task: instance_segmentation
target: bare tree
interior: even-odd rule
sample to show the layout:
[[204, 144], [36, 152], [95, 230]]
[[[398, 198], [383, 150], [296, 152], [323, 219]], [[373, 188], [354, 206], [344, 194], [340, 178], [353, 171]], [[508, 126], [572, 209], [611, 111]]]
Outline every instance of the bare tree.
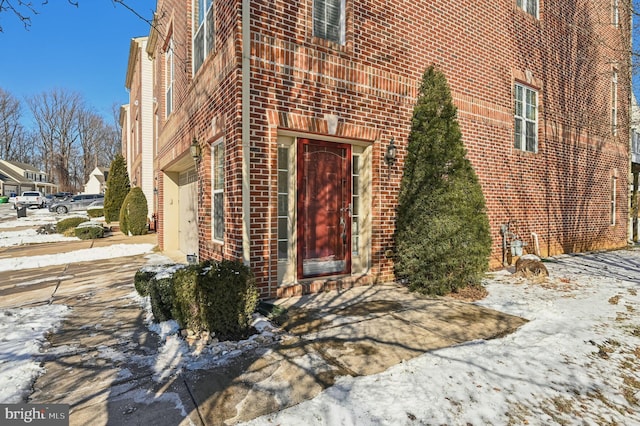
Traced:
[[[35, 4], [30, 0], [0, 0], [0, 13], [6, 13], [13, 14], [17, 19], [21, 21], [25, 29], [29, 29], [32, 24], [32, 16], [38, 15], [44, 6], [45, 6], [50, 2], [47, 0], [41, 0]], [[115, 6], [119, 4], [133, 14], [142, 20], [150, 24], [152, 21], [145, 18], [133, 7], [123, 0], [105, 0], [111, 2]], [[78, 7], [80, 3], [78, 0], [67, 0], [68, 4], [75, 7]], [[0, 33], [3, 33], [3, 28], [0, 24]]]
[[18, 154], [21, 150], [19, 146], [23, 143], [23, 137], [24, 129], [20, 122], [22, 115], [21, 105], [18, 99], [0, 87], [0, 159], [11, 160], [18, 160]]
[[37, 128], [37, 132], [40, 139], [40, 147], [46, 173], [59, 185], [61, 190], [69, 190], [74, 189], [70, 179], [70, 160], [73, 153], [73, 146], [79, 139], [78, 122], [78, 117], [84, 106], [82, 99], [79, 94], [61, 89], [54, 90], [29, 97], [27, 101], [33, 115]]

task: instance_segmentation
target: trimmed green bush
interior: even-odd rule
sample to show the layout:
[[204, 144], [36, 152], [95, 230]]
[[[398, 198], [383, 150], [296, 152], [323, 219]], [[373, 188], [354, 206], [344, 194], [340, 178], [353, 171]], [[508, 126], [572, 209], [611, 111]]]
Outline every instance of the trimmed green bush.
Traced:
[[173, 314], [174, 319], [177, 321], [181, 328], [191, 329], [197, 332], [205, 330], [202, 318], [202, 309], [199, 298], [198, 292], [199, 280], [202, 274], [202, 264], [189, 265], [182, 269], [177, 271], [173, 276], [175, 300]]
[[82, 222], [79, 226], [75, 228], [75, 236], [83, 240], [101, 238], [104, 236], [104, 229], [102, 225], [98, 223], [92, 222]]
[[174, 306], [174, 295], [172, 278], [171, 276], [163, 277], [156, 276], [150, 280], [148, 288], [150, 299], [152, 312], [157, 323], [174, 319], [172, 313]]
[[140, 296], [144, 297], [149, 295], [149, 287], [153, 278], [161, 279], [166, 278], [172, 279], [172, 276], [176, 271], [185, 267], [183, 264], [163, 264], [161, 265], [154, 265], [146, 266], [138, 270], [134, 277], [134, 286], [137, 292]]
[[134, 280], [134, 286], [137, 292], [140, 296], [144, 297], [149, 295], [149, 288], [150, 282], [157, 273], [157, 271], [145, 269], [144, 268], [139, 270], [135, 273]]
[[225, 260], [220, 262], [205, 261], [195, 265], [178, 265], [172, 270], [160, 267], [165, 273], [160, 275], [151, 267], [139, 270], [134, 279], [134, 285], [141, 296], [150, 295], [152, 311], [156, 321], [176, 320], [181, 328], [198, 332], [206, 330], [215, 333], [219, 339], [238, 339], [248, 336], [251, 326], [251, 318], [257, 307], [259, 294], [255, 284], [255, 279], [250, 269], [241, 262]]
[[79, 225], [84, 222], [88, 222], [90, 220], [84, 217], [79, 217], [70, 217], [57, 222], [56, 229], [58, 233], [65, 233], [65, 231], [76, 228]]
[[258, 300], [258, 293], [255, 283], [255, 279], [249, 268], [240, 261], [222, 260], [224, 261], [214, 263], [206, 270], [198, 290], [202, 313], [202, 319], [206, 330], [213, 331], [221, 338], [237, 338], [246, 337], [250, 327], [251, 317], [257, 306]]
[[88, 208], [87, 211], [88, 216], [92, 218], [100, 217], [104, 216], [104, 209], [102, 208]]
[[118, 153], [111, 164], [106, 184], [106, 189], [104, 201], [104, 211], [105, 221], [108, 223], [118, 220], [122, 204], [130, 189], [130, 183], [125, 160], [122, 154]]
[[148, 210], [146, 198], [141, 188], [137, 187], [132, 187], [122, 205], [119, 218], [120, 230], [127, 235], [143, 235], [147, 233], [147, 220]]
[[397, 207], [395, 242], [396, 253], [395, 270], [397, 279], [408, 282], [410, 290], [433, 295], [443, 295], [464, 287], [478, 285], [487, 269], [491, 246], [490, 228], [481, 186], [466, 153], [456, 116], [457, 112], [444, 74], [432, 65], [424, 74], [412, 120]]

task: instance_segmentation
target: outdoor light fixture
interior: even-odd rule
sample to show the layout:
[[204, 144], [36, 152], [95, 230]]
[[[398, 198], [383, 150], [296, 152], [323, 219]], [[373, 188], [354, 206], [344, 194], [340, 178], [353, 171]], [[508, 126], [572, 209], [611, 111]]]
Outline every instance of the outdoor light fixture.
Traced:
[[388, 166], [390, 166], [394, 164], [396, 160], [397, 148], [395, 144], [394, 138], [392, 137], [388, 146], [385, 154], [384, 159]]
[[201, 149], [199, 144], [196, 138], [194, 137], [193, 136], [192, 143], [190, 146], [190, 153], [195, 162], [199, 162], [200, 161], [201, 153]]

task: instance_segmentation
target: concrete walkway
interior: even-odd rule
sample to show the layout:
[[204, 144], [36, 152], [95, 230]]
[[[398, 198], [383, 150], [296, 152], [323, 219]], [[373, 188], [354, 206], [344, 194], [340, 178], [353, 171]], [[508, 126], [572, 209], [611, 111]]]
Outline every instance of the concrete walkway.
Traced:
[[[5, 273], [0, 289], [0, 308], [55, 303], [66, 304], [72, 309], [58, 332], [49, 338], [49, 344], [42, 356], [46, 373], [36, 381], [30, 403], [69, 403], [71, 425], [222, 425], [235, 424], [297, 404], [315, 396], [334, 383], [337, 377], [376, 374], [398, 363], [428, 351], [477, 339], [488, 339], [510, 333], [523, 324], [525, 320], [470, 304], [446, 299], [431, 299], [418, 296], [395, 284], [360, 287], [349, 290], [281, 300], [277, 303], [288, 309], [287, 337], [280, 343], [248, 350], [225, 364], [203, 369], [184, 369], [161, 380], [154, 374], [160, 343], [158, 335], [149, 331], [144, 322], [145, 313], [130, 296], [133, 291], [133, 275], [146, 261], [142, 255], [95, 262], [85, 262]], [[80, 248], [89, 243], [84, 241], [2, 249], [0, 257], [64, 252]], [[93, 244], [149, 242], [155, 235], [130, 238], [117, 236], [96, 240]]]

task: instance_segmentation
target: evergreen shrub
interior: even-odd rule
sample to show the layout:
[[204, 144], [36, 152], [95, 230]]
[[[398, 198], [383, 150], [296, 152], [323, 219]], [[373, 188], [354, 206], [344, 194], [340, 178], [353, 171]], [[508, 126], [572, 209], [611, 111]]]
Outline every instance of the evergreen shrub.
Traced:
[[104, 208], [100, 207], [101, 208], [88, 208], [87, 211], [88, 216], [92, 218], [95, 218], [104, 216]]
[[110, 223], [119, 220], [120, 210], [125, 198], [129, 192], [130, 188], [130, 183], [126, 167], [125, 159], [122, 154], [118, 153], [112, 162], [110, 168], [107, 178], [105, 195], [104, 200], [104, 210], [105, 222]]
[[146, 198], [141, 188], [137, 187], [132, 187], [124, 201], [121, 208], [119, 219], [120, 230], [127, 235], [143, 235], [147, 233], [147, 220], [148, 210]]
[[163, 322], [174, 318], [172, 314], [174, 307], [174, 298], [173, 281], [171, 276], [162, 276], [156, 275], [149, 283], [148, 290], [150, 298], [151, 307], [155, 322]]
[[173, 318], [177, 321], [181, 328], [190, 329], [196, 332], [202, 331], [206, 329], [202, 320], [202, 309], [198, 295], [198, 282], [201, 277], [203, 263], [194, 265], [189, 265], [177, 271], [173, 276], [175, 299], [173, 314]]
[[70, 217], [59, 221], [56, 225], [56, 230], [60, 233], [64, 233], [68, 230], [76, 228], [79, 225], [84, 222], [89, 222], [89, 218], [84, 217], [73, 216], [75, 217]]
[[149, 287], [152, 279], [156, 278], [160, 279], [165, 278], [171, 278], [174, 273], [186, 265], [180, 264], [163, 264], [161, 265], [151, 265], [143, 267], [136, 272], [134, 278], [134, 286], [137, 292], [140, 296], [144, 297], [149, 295]]
[[394, 266], [397, 279], [408, 283], [410, 290], [432, 295], [443, 295], [464, 287], [478, 285], [487, 269], [491, 246], [490, 228], [481, 186], [466, 153], [457, 119], [457, 112], [444, 74], [432, 65], [424, 74], [417, 101], [414, 110], [398, 200], [395, 239], [396, 256]]
[[238, 338], [246, 336], [251, 326], [251, 317], [257, 306], [259, 295], [255, 283], [255, 279], [249, 268], [240, 261], [224, 260], [220, 262], [213, 262], [210, 267], [205, 269], [198, 291], [199, 302], [201, 306], [203, 323], [206, 329], [214, 332], [222, 338]]
[[100, 238], [104, 237], [104, 229], [102, 225], [98, 223], [94, 222], [87, 221], [82, 223], [75, 228], [75, 236], [83, 240]]
[[176, 320], [181, 328], [196, 331], [211, 331], [220, 339], [239, 339], [248, 335], [251, 327], [251, 317], [257, 307], [259, 295], [252, 272], [242, 262], [225, 260], [219, 262], [206, 261], [193, 265], [182, 265], [162, 276], [147, 268], [137, 271], [134, 283], [139, 294], [150, 296], [152, 311], [156, 321]]

